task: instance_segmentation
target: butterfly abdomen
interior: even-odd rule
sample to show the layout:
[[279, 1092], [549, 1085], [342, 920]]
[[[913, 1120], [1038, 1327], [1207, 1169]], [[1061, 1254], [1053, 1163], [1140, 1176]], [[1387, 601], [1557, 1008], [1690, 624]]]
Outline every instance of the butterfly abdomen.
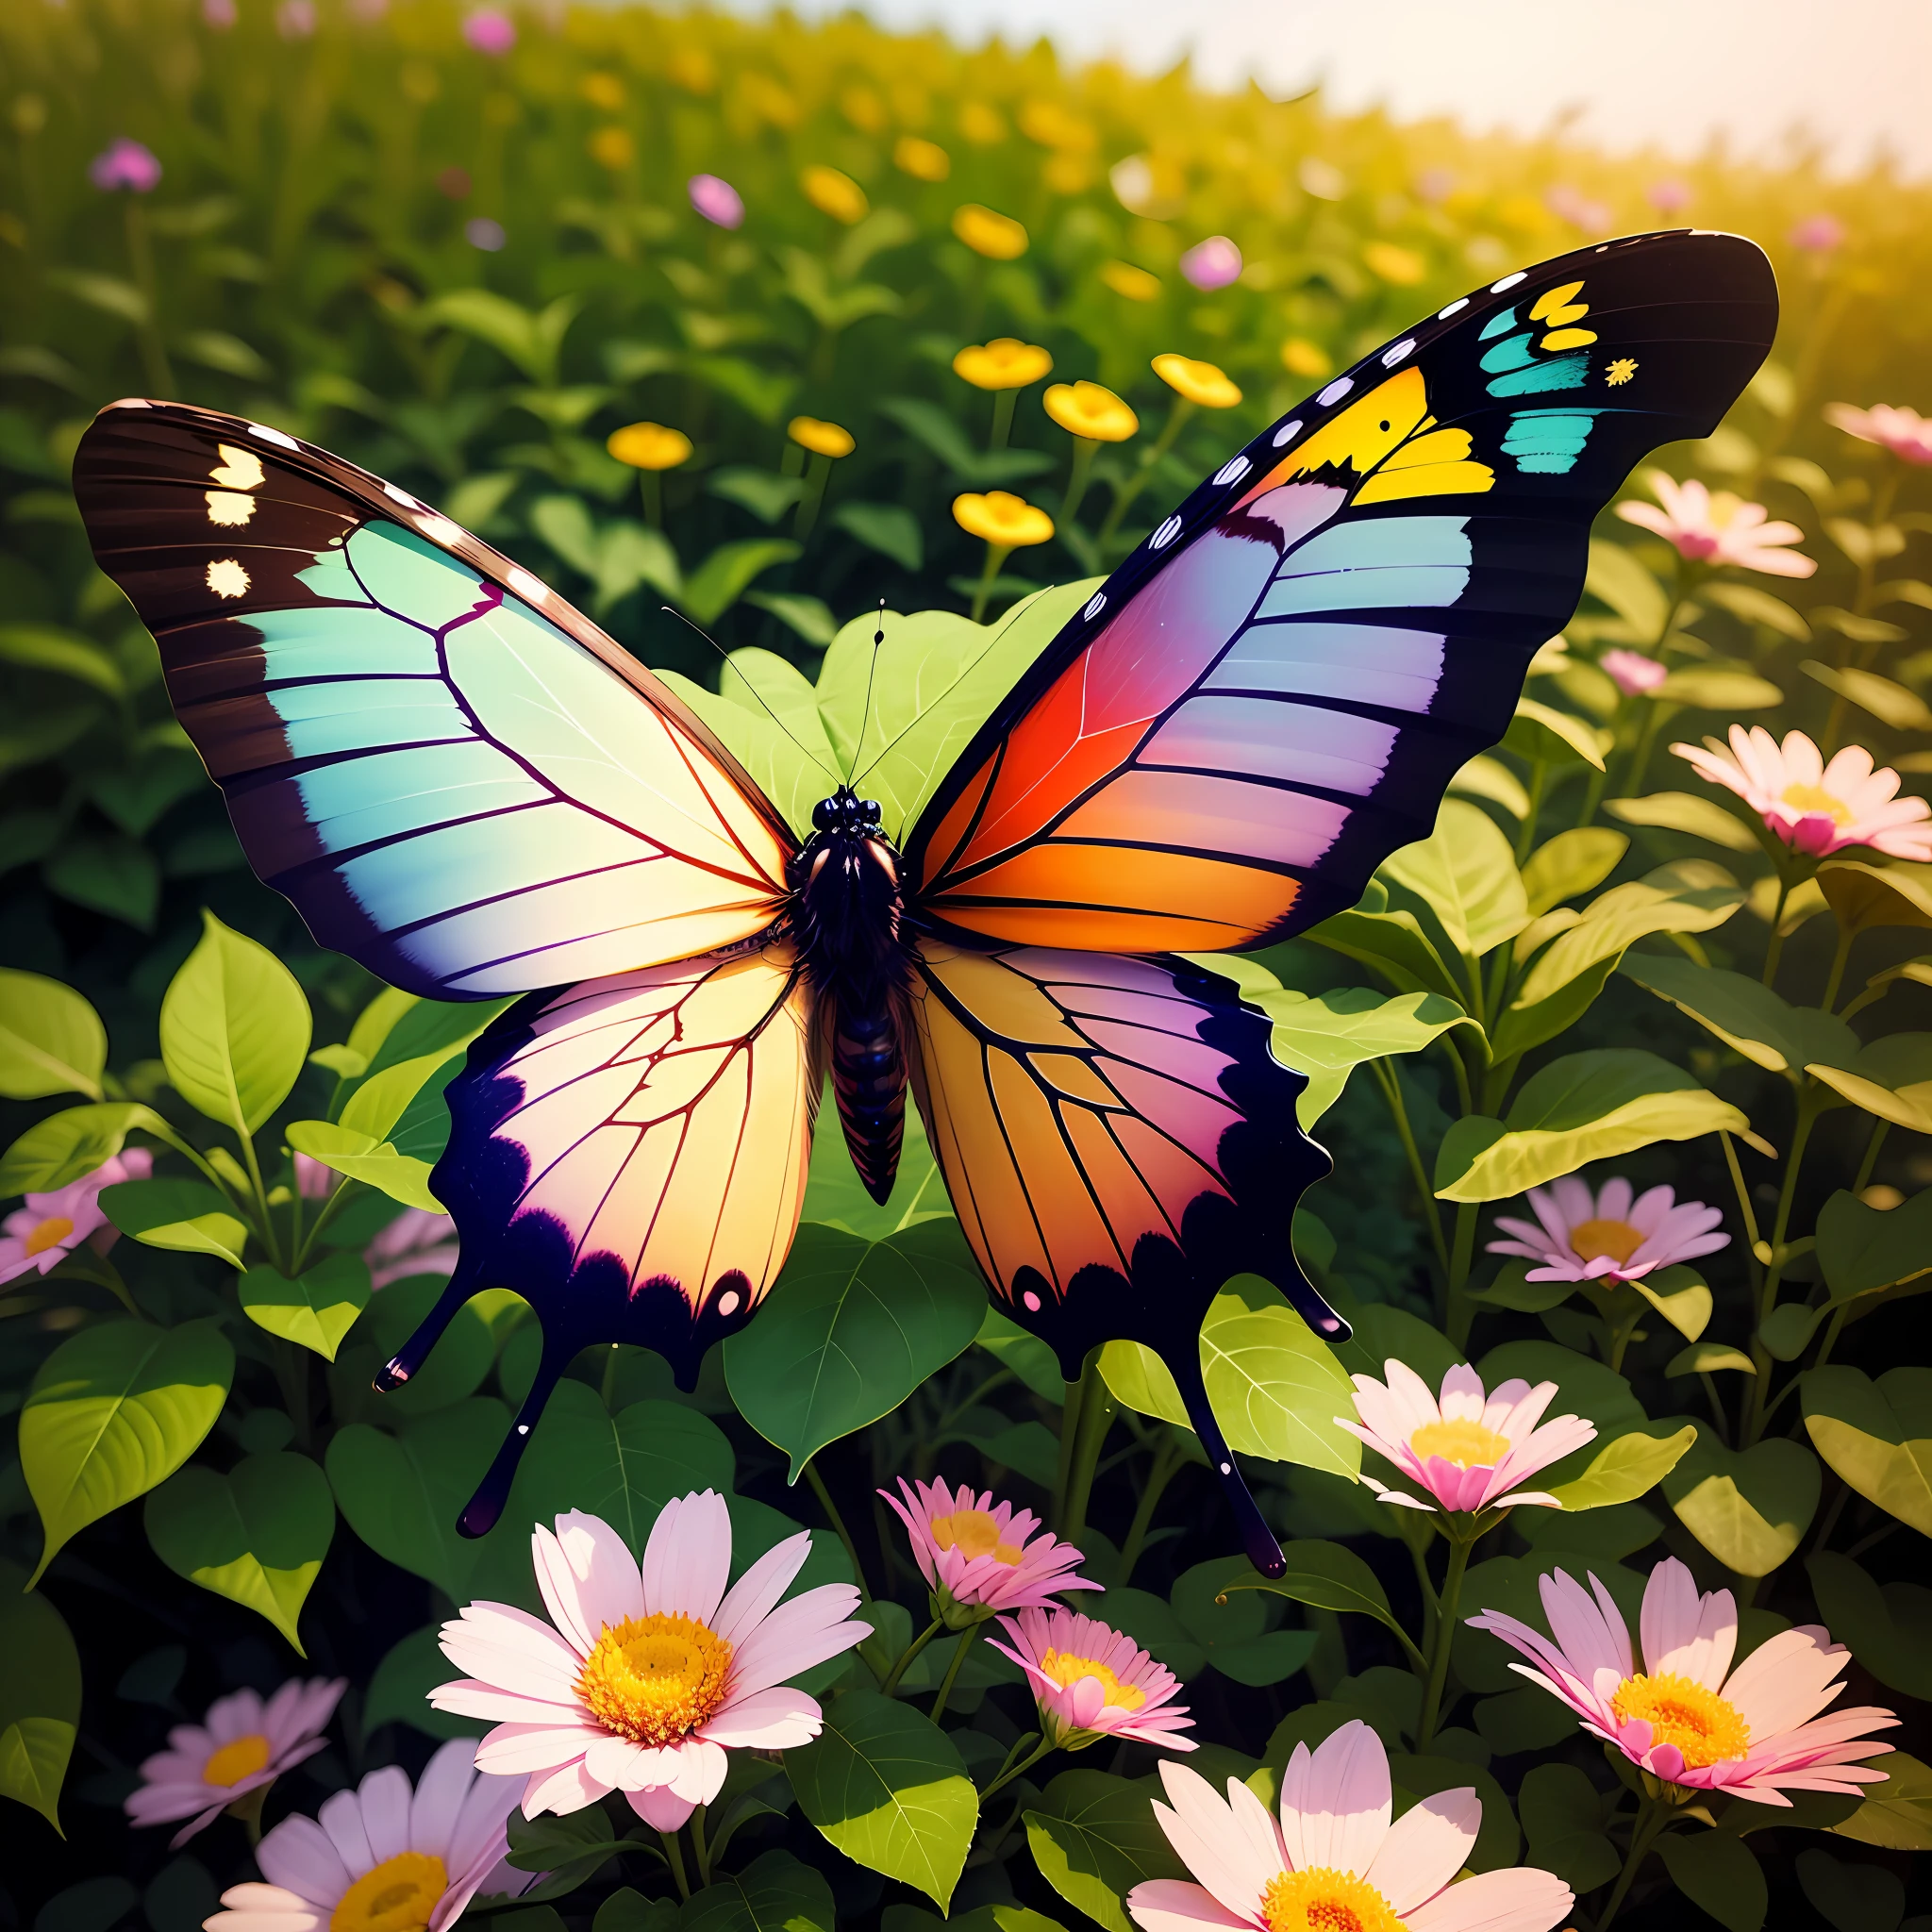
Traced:
[[831, 1071], [834, 1097], [855, 1168], [871, 1196], [882, 1206], [891, 1192], [903, 1140], [907, 1065], [896, 1001], [888, 1001], [871, 1011], [856, 1011], [842, 1005], [837, 1008], [832, 1032]]

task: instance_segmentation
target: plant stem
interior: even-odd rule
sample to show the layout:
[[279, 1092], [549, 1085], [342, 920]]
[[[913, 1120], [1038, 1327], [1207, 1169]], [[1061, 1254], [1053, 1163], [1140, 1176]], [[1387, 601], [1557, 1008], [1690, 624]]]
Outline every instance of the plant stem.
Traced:
[[132, 277], [144, 298], [144, 316], [137, 330], [144, 368], [158, 398], [173, 396], [176, 387], [159, 329], [157, 287], [152, 245], [143, 207], [136, 194], [127, 194], [125, 207], [125, 236]]
[[1037, 1740], [1031, 1752], [1015, 1761], [1009, 1761], [980, 1792], [979, 1801], [983, 1811], [987, 1800], [1007, 1784], [1024, 1774], [1055, 1748], [1043, 1736]]
[[1782, 920], [1791, 890], [1791, 881], [1780, 868], [1778, 891], [1771, 923], [1771, 932], [1765, 959], [1760, 977], [1762, 984], [1768, 988], [1774, 987], [1783, 947]]
[[1623, 1905], [1642, 1862], [1668, 1819], [1669, 1809], [1656, 1800], [1643, 1799], [1633, 1824], [1629, 1851], [1611, 1894], [1596, 1923], [1598, 1932], [1608, 1926]]
[[989, 541], [983, 570], [974, 592], [971, 608], [971, 618], [975, 624], [981, 622], [1000, 570], [1012, 547]]
[[941, 1631], [943, 1626], [936, 1618], [921, 1634], [912, 1640], [906, 1650], [891, 1667], [880, 1688], [882, 1694], [891, 1695], [907, 1669]]
[[1065, 1541], [1076, 1542], [1084, 1531], [1095, 1466], [1116, 1409], [1113, 1400], [1100, 1374], [1098, 1352], [1092, 1353], [1083, 1372], [1079, 1411], [1073, 1454], [1067, 1467], [1067, 1483], [1061, 1517], [1056, 1531]]
[[1160, 1438], [1156, 1446], [1152, 1466], [1144, 1481], [1128, 1533], [1122, 1546], [1118, 1583], [1125, 1588], [1143, 1547], [1155, 1509], [1171, 1480], [1185, 1464], [1185, 1452], [1179, 1448], [1176, 1437], [1171, 1431]]
[[1535, 837], [1549, 770], [1547, 760], [1537, 759], [1532, 761], [1527, 808], [1520, 825], [1514, 854], [1515, 861], [1520, 869], [1526, 861], [1535, 846]]
[[952, 1660], [949, 1664], [929, 1714], [931, 1721], [936, 1724], [943, 1713], [969, 1650], [979, 1635], [979, 1626], [975, 1624], [960, 1633]]
[[830, 1493], [813, 1461], [808, 1459], [803, 1474], [844, 1547], [850, 1560], [862, 1602], [873, 1601], [855, 1543]]
[[659, 1830], [658, 1835], [665, 1851], [681, 1899], [690, 1900], [691, 1890], [687, 1876], [678, 1833]]
[[1098, 533], [1097, 545], [1103, 551], [1115, 535], [1127, 509], [1150, 479], [1160, 459], [1173, 445], [1183, 426], [1194, 412], [1196, 406], [1185, 397], [1177, 396], [1167, 423], [1155, 443], [1142, 452], [1139, 469], [1125, 484], [1117, 490], [1112, 506]]
[[1008, 441], [1019, 391], [1013, 388], [995, 391], [989, 446], [990, 450], [996, 451], [1006, 448]]
[[1861, 1194], [1869, 1185], [1890, 1123], [1881, 1118], [1874, 1121], [1852, 1190], [1855, 1194]]
[[1449, 1558], [1441, 1595], [1430, 1661], [1430, 1668], [1417, 1734], [1416, 1750], [1425, 1753], [1439, 1723], [1461, 1591], [1472, 1545], [1466, 1538], [1452, 1535]]
[[642, 509], [646, 525], [653, 529], [661, 529], [663, 525], [662, 481], [660, 473], [653, 470], [641, 470], [639, 474]]
[[1068, 485], [1058, 515], [1058, 521], [1063, 525], [1072, 524], [1086, 491], [1093, 460], [1100, 444], [1091, 438], [1073, 437], [1074, 449]]
[[1841, 924], [1832, 962], [1820, 1004], [1824, 1011], [1830, 1013], [1834, 1010], [1857, 932], [1855, 928]]
[[[1799, 1174], [1811, 1130], [1821, 1109], [1815, 1099], [1820, 1083], [1807, 1077], [1799, 1096], [1791, 1143], [1770, 1237], [1771, 1256], [1758, 1299], [1757, 1327], [1759, 1332], [1774, 1307], [1784, 1268], [1784, 1252]], [[1773, 1359], [1755, 1332], [1750, 1351], [1759, 1372], [1754, 1379], [1740, 1445], [1747, 1448], [1757, 1441], [1763, 1429]]]
[[802, 543], [808, 538], [817, 519], [830, 473], [832, 458], [823, 454], [814, 452], [806, 475], [806, 492], [799, 505], [794, 525], [794, 539]]
[[708, 1886], [710, 1882], [710, 1857], [707, 1842], [705, 1827], [708, 1807], [701, 1803], [694, 1809], [689, 1822], [695, 1862], [701, 1886]]
[[1399, 1079], [1393, 1069], [1381, 1059], [1368, 1061], [1369, 1068], [1382, 1091], [1415, 1182], [1446, 1291], [1450, 1257], [1440, 1213], [1400, 1091]]
[[1458, 1350], [1465, 1348], [1475, 1310], [1463, 1292], [1471, 1269], [1480, 1210], [1477, 1203], [1457, 1203], [1449, 1277], [1448, 1299], [1448, 1333]]

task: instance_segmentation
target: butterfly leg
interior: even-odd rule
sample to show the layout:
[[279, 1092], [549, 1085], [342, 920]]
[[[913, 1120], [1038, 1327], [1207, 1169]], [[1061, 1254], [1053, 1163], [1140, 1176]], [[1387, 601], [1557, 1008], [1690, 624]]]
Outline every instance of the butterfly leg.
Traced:
[[1287, 1563], [1276, 1539], [1250, 1491], [1216, 1421], [1198, 1364], [1178, 1355], [1163, 1357], [1174, 1376], [1191, 1423], [1218, 1478], [1234, 1515], [1249, 1560], [1261, 1574], [1276, 1578], [1285, 1573]]

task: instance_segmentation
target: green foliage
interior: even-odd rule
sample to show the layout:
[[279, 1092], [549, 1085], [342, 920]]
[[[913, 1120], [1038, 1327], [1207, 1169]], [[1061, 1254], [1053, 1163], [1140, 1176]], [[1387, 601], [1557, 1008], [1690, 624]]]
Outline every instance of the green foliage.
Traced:
[[1110, 1932], [1131, 1932], [1124, 1900], [1135, 1885], [1147, 1880], [1181, 1878], [1187, 1875], [1152, 1814], [1149, 1801], [1159, 1794], [1158, 1780], [1131, 1781], [1096, 1771], [1075, 1770], [1059, 1773], [1046, 1787], [1038, 1805], [1024, 1814], [1028, 1844], [1041, 1874], [1063, 1899]]
[[25, 1573], [12, 1563], [0, 1563], [0, 1793], [38, 1810], [57, 1831], [61, 1830], [57, 1805], [78, 1728], [82, 1689], [81, 1662], [75, 1641], [58, 1611], [42, 1594], [30, 1592]]

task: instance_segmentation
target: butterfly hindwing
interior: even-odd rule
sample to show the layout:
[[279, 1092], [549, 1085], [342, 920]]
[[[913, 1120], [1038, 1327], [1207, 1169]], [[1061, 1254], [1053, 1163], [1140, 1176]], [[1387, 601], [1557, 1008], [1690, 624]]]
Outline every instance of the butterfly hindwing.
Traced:
[[103, 411], [81, 441], [74, 482], [96, 557], [156, 636], [175, 711], [225, 793], [242, 846], [258, 875], [294, 901], [315, 937], [402, 988], [440, 999], [489, 997], [633, 968], [744, 940], [772, 924], [793, 839], [736, 763], [667, 688], [539, 581], [406, 493], [279, 431], [187, 406], [125, 403]]

